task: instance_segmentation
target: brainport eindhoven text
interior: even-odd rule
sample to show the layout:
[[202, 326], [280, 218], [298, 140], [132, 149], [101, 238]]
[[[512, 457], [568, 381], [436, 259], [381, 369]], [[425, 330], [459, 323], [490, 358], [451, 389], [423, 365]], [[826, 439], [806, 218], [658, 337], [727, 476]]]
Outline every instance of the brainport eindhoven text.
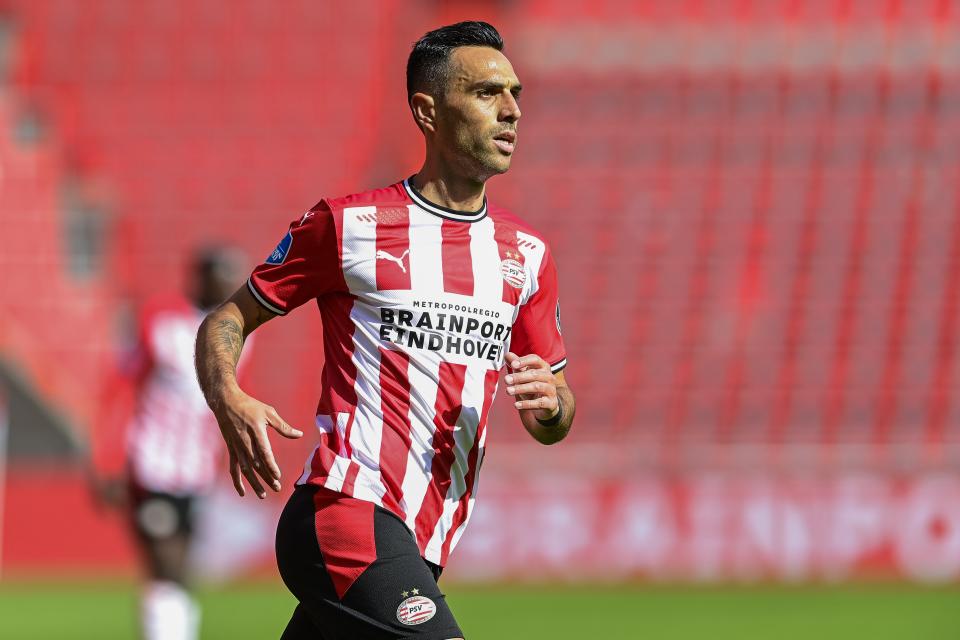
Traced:
[[[501, 359], [504, 346], [508, 340], [512, 329], [509, 325], [490, 320], [484, 320], [455, 313], [445, 313], [423, 310], [424, 303], [418, 303], [419, 309], [413, 311], [406, 309], [380, 308], [379, 338], [401, 346], [479, 358], [497, 362]], [[448, 309], [487, 316], [499, 317], [497, 312], [458, 305], [447, 305]], [[433, 302], [432, 306], [441, 306]]]

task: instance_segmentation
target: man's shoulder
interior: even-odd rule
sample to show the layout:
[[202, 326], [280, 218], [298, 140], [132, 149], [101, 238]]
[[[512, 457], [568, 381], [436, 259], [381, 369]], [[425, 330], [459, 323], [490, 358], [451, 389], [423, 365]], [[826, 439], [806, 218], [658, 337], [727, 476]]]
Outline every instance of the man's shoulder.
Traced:
[[512, 211], [503, 207], [488, 203], [488, 214], [498, 225], [511, 230], [528, 237], [528, 241], [538, 241], [545, 246], [548, 244], [545, 237], [519, 216]]
[[409, 203], [409, 199], [402, 187], [402, 181], [387, 186], [337, 197], [328, 197], [321, 200], [311, 211], [327, 210], [335, 214], [342, 214], [343, 210], [353, 207], [374, 206], [388, 206], [392, 205], [403, 206]]

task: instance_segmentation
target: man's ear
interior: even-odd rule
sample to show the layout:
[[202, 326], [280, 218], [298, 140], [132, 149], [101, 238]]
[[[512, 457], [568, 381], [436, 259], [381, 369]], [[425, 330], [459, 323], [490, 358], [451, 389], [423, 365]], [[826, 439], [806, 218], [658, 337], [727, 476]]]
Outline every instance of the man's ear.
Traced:
[[425, 132], [436, 132], [436, 107], [434, 98], [427, 94], [418, 92], [413, 94], [410, 99], [410, 107], [414, 117], [415, 121], [420, 129]]

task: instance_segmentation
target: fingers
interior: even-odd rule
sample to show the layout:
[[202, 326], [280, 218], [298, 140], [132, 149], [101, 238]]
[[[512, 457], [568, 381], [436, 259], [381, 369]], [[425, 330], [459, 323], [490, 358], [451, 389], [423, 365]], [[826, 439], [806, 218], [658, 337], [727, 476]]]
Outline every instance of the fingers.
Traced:
[[273, 455], [269, 440], [265, 431], [254, 430], [253, 435], [253, 456], [252, 460], [254, 469], [271, 487], [275, 491], [280, 491], [281, 486], [280, 481], [281, 473]]
[[559, 406], [556, 397], [556, 378], [550, 369], [549, 364], [535, 354], [520, 357], [510, 352], [508, 356], [508, 361], [514, 372], [505, 376], [508, 395], [516, 397], [515, 408], [522, 410], [527, 409], [553, 411]]
[[539, 356], [535, 354], [531, 354], [523, 356], [519, 356], [509, 351], [507, 357], [507, 362], [510, 367], [516, 371], [520, 371], [532, 368], [537, 369], [550, 369], [550, 365]]
[[505, 380], [508, 385], [515, 385], [537, 381], [547, 382], [556, 387], [556, 381], [555, 376], [547, 369], [533, 369], [531, 370], [523, 371], [509, 374], [505, 376]]
[[[250, 486], [259, 498], [263, 499], [266, 494], [255, 470], [257, 466], [263, 467], [256, 459], [249, 439], [238, 435], [239, 444], [233, 448], [232, 454], [235, 458], [237, 468], [241, 477], [246, 479]], [[242, 480], [236, 477], [235, 482], [235, 486], [239, 485], [242, 490]]]
[[544, 395], [556, 395], [556, 387], [546, 382], [535, 381], [531, 382], [507, 387], [507, 393], [512, 396], [520, 396], [533, 395], [537, 396]]
[[299, 438], [304, 434], [283, 421], [273, 408], [253, 400], [248, 399], [247, 403], [229, 408], [217, 417], [229, 452], [229, 470], [235, 489], [240, 496], [245, 496], [244, 479], [258, 496], [262, 499], [266, 497], [265, 486], [269, 486], [273, 491], [281, 492], [281, 471], [275, 459], [267, 433], [267, 424], [286, 437], [291, 438]]
[[303, 432], [293, 427], [283, 420], [275, 410], [271, 407], [267, 412], [268, 424], [286, 438], [295, 439], [303, 436]]
[[234, 480], [234, 485], [240, 495], [244, 496], [242, 477], [246, 479], [252, 489], [262, 500], [266, 495], [261, 478], [275, 491], [280, 491], [279, 470], [274, 459], [265, 432], [265, 427], [258, 430], [254, 428], [248, 428], [247, 432], [242, 431], [236, 434], [231, 449], [231, 474]]
[[552, 412], [558, 409], [558, 402], [556, 396], [547, 396], [543, 395], [532, 399], [520, 400], [516, 401], [514, 405], [517, 409], [524, 410], [543, 410]]
[[229, 448], [229, 468], [234, 487], [237, 492], [241, 497], [245, 496], [245, 492], [239, 465], [238, 460], [232, 448]]
[[240, 472], [260, 499], [264, 499], [266, 497], [266, 493], [254, 469], [251, 461], [241, 454], [239, 458], [239, 464]]

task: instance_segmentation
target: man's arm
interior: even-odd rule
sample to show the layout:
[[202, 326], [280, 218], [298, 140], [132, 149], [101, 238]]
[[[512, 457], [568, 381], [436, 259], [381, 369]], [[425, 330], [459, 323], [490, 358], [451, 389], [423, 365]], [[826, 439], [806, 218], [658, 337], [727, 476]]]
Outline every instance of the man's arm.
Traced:
[[565, 438], [571, 427], [576, 408], [574, 395], [565, 380], [563, 371], [552, 373], [549, 363], [534, 354], [523, 356], [507, 353], [507, 364], [513, 371], [506, 376], [507, 393], [515, 398], [515, 406], [519, 412], [522, 423], [530, 435], [543, 444], [553, 444]]
[[198, 380], [208, 405], [215, 415], [228, 451], [230, 472], [235, 488], [240, 496], [245, 495], [242, 478], [246, 479], [260, 499], [266, 496], [260, 477], [275, 491], [280, 491], [280, 470], [274, 458], [267, 434], [268, 425], [287, 438], [300, 438], [303, 434], [286, 423], [273, 408], [245, 394], [237, 383], [236, 368], [240, 358], [245, 338], [258, 327], [275, 316], [256, 301], [245, 285], [226, 302], [206, 316], [198, 331], [195, 358]]

